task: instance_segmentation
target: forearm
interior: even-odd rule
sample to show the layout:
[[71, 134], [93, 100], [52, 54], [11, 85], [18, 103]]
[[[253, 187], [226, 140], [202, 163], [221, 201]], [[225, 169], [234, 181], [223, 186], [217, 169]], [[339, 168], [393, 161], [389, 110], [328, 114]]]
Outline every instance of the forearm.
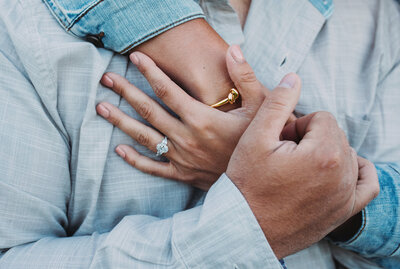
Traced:
[[176, 82], [197, 99], [205, 103], [210, 105], [222, 99], [226, 98], [230, 89], [233, 85], [227, 70], [225, 57], [228, 46], [224, 40], [211, 28], [205, 20], [201, 19], [196, 19], [180, 25], [144, 43], [135, 49], [144, 53], [151, 57], [157, 64], [161, 68]]
[[165, 219], [144, 215], [125, 216], [109, 233], [84, 236], [64, 237], [46, 236], [35, 242], [12, 247], [0, 258], [0, 268], [54, 268], [56, 263], [57, 268], [143, 268], [151, 267], [164, 268], [220, 268], [231, 267], [280, 269], [281, 267], [268, 244], [256, 220], [243, 197], [228, 178], [222, 176], [220, 180], [212, 187], [206, 197], [203, 205], [189, 210], [177, 213], [173, 217]]
[[47, 269], [56, 268], [85, 269], [91, 268], [90, 266], [94, 259], [94, 257], [99, 248], [105, 241], [108, 235], [109, 234], [93, 234], [93, 235], [70, 237], [57, 237], [49, 236], [32, 243], [25, 244], [11, 248], [4, 252], [3, 256], [0, 256], [0, 268], [36, 268]]

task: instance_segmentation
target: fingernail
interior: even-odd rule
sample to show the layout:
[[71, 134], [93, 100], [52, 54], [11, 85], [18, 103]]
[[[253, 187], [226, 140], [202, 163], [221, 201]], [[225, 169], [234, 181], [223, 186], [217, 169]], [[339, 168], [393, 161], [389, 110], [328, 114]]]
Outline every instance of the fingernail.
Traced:
[[97, 111], [102, 117], [107, 118], [109, 117], [110, 113], [110, 112], [103, 104], [99, 104], [97, 107]]
[[101, 83], [105, 86], [111, 88], [113, 87], [113, 80], [106, 74], [104, 74], [101, 80]]
[[139, 59], [136, 53], [134, 52], [130, 54], [130, 59], [134, 65], [135, 63], [136, 67], [139, 63]]
[[286, 75], [281, 81], [279, 85], [279, 87], [286, 88], [294, 88], [296, 86], [297, 80], [297, 76], [293, 73], [289, 73], [291, 74]]
[[245, 62], [245, 59], [241, 50], [239, 46], [237, 45], [233, 45], [230, 50], [232, 58], [238, 63], [241, 64]]
[[118, 147], [117, 146], [115, 150], [116, 152], [120, 157], [125, 158], [126, 154], [124, 150], [119, 146]]

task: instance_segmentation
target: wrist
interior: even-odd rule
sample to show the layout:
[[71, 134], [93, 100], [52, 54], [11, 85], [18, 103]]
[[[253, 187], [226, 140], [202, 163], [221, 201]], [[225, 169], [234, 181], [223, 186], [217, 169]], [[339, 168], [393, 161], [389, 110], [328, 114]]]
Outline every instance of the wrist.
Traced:
[[[228, 72], [226, 64], [226, 54], [228, 46], [224, 40], [202, 19], [196, 19], [183, 24], [176, 27], [137, 47], [137, 50], [149, 55], [163, 71], [174, 81], [196, 99], [208, 105], [213, 104], [227, 97], [229, 92], [233, 85]], [[221, 108], [225, 110], [230, 106], [226, 105]]]
[[[209, 75], [201, 73], [193, 74], [193, 79], [188, 89], [191, 89], [190, 94], [195, 98], [205, 104], [210, 106], [218, 102], [227, 98], [231, 90], [231, 89], [235, 87], [233, 83], [230, 78], [225, 77], [225, 74], [220, 74], [220, 76], [210, 80]], [[240, 98], [233, 104], [226, 104], [217, 108], [221, 110], [227, 111], [235, 108], [239, 106], [240, 102]]]

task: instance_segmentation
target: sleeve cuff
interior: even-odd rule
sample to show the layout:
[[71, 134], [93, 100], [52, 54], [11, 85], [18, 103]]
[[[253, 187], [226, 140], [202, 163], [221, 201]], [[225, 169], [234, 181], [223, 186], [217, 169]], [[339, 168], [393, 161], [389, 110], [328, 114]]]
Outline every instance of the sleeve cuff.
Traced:
[[175, 234], [173, 240], [175, 248], [188, 268], [225, 268], [229, 264], [234, 268], [282, 268], [281, 264], [274, 254], [267, 241], [257, 221], [245, 199], [240, 192], [227, 176], [224, 173], [209, 191], [202, 207], [193, 208], [193, 214], [176, 214], [174, 217], [174, 226], [181, 227], [179, 234]]
[[95, 36], [100, 38], [105, 47], [121, 54], [125, 54], [135, 47], [160, 34], [172, 28], [191, 20], [204, 17], [203, 11], [197, 3], [191, 0], [174, 0], [152, 1], [146, 0], [124, 1], [105, 1], [101, 0], [93, 1], [88, 5], [80, 5], [74, 9], [77, 3], [68, 3], [73, 0], [62, 1], [52, 0], [45, 0], [45, 2], [60, 23], [66, 30], [79, 37]]
[[366, 257], [374, 258], [375, 257], [386, 257], [394, 255], [399, 249], [400, 227], [398, 211], [399, 205], [398, 196], [400, 189], [398, 181], [400, 174], [394, 165], [376, 165], [380, 186], [380, 194], [362, 211], [362, 224], [359, 230], [351, 239], [346, 242], [333, 242], [342, 247], [359, 253]]

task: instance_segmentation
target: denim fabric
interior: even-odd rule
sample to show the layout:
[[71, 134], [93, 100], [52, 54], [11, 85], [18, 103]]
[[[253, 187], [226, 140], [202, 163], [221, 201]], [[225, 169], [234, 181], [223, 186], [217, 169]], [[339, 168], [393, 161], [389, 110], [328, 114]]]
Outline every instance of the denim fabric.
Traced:
[[327, 18], [328, 18], [332, 15], [334, 6], [333, 4], [333, 0], [308, 0]]
[[359, 253], [381, 265], [385, 268], [399, 268], [400, 262], [400, 253], [399, 249], [400, 245], [399, 199], [400, 189], [400, 166], [397, 164], [377, 164], [376, 167], [378, 174], [380, 185], [380, 193], [377, 198], [372, 201], [363, 211], [363, 217], [362, 226], [355, 236], [347, 242], [336, 243], [340, 246]]
[[96, 0], [43, 0], [47, 5], [63, 27], [68, 31], [73, 34], [80, 37], [85, 37], [88, 35], [97, 35], [104, 33], [102, 40], [104, 46], [122, 54], [156, 36], [182, 23], [198, 18], [205, 18], [201, 9], [193, 0], [125, 0], [112, 1]]
[[[144, 42], [182, 23], [198, 18], [204, 18], [203, 12], [197, 3], [200, 1], [186, 0], [119, 0], [115, 1], [93, 0], [42, 0], [45, 2], [59, 22], [67, 31], [79, 37], [85, 37], [89, 35], [98, 35], [103, 32], [105, 36], [101, 38], [105, 48], [108, 48], [116, 52], [123, 54]], [[331, 16], [333, 9], [333, 4], [332, 0], [308, 0], [326, 17]], [[220, 3], [225, 5], [229, 0], [218, 0], [214, 3]]]

